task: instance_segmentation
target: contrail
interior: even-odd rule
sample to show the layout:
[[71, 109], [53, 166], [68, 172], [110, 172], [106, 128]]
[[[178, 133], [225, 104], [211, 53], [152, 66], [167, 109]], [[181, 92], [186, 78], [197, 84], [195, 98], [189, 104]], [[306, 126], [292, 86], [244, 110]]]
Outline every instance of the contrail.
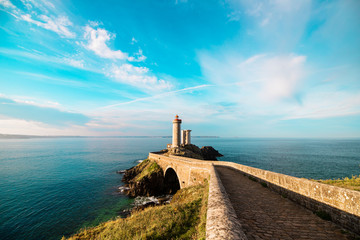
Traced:
[[131, 104], [131, 103], [143, 101], [158, 98], [174, 94], [181, 92], [191, 91], [191, 90], [208, 87], [212, 87], [216, 85], [202, 84], [204, 85], [200, 85], [192, 87], [185, 88], [168, 92], [162, 93], [148, 97], [140, 98], [135, 99], [130, 101], [118, 103], [102, 107], [98, 108], [99, 109], [103, 109], [110, 108], [118, 106]]

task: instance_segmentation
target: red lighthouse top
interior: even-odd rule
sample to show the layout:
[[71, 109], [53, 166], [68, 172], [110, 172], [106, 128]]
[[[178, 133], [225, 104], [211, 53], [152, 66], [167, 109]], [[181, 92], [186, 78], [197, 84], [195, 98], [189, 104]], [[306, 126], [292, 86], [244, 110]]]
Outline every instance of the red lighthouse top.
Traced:
[[178, 115], [176, 115], [174, 121], [175, 122], [180, 122], [181, 124], [181, 118], [180, 120]]

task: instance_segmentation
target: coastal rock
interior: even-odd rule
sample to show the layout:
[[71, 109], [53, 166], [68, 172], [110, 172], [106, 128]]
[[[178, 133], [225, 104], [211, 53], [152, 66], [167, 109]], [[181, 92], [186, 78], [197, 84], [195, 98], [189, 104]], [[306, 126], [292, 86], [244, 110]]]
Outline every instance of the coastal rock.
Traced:
[[201, 149], [201, 153], [202, 157], [206, 160], [217, 160], [217, 157], [222, 157], [223, 155], [221, 154], [211, 146], [203, 146]]
[[145, 176], [140, 180], [139, 181], [133, 180], [129, 181], [128, 184], [129, 189], [124, 191], [127, 195], [131, 197], [142, 196], [156, 196], [164, 194], [164, 177], [162, 172], [154, 172], [147, 176]]
[[126, 183], [130, 182], [130, 180], [131, 180], [137, 175], [141, 172], [141, 168], [140, 170], [138, 166], [139, 165], [135, 166], [125, 171], [123, 176], [122, 181]]
[[164, 174], [161, 168], [154, 162], [147, 159], [142, 162], [136, 166], [129, 169], [125, 171], [122, 181], [126, 183], [126, 190], [122, 191], [126, 194], [131, 197], [142, 196], [157, 196], [165, 194], [165, 183]]
[[197, 146], [193, 144], [190, 144], [186, 145], [182, 145], [181, 147], [177, 148], [171, 148], [167, 150], [167, 152], [164, 150], [161, 151], [166, 153], [164, 153], [166, 155], [172, 155], [185, 157], [197, 159], [202, 160], [217, 160], [217, 157], [222, 157], [223, 155], [221, 154], [211, 146], [203, 146], [201, 149]]

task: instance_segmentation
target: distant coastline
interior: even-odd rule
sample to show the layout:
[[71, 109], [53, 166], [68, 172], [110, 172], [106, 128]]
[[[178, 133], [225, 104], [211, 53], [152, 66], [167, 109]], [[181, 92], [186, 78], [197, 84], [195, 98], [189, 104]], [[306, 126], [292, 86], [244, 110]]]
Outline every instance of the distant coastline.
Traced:
[[[8, 134], [0, 134], [0, 139], [22, 139], [41, 138], [171, 138], [171, 136], [64, 136], [60, 135], [60, 136], [32, 135], [9, 134]], [[221, 138], [218, 136], [192, 136], [192, 138]]]

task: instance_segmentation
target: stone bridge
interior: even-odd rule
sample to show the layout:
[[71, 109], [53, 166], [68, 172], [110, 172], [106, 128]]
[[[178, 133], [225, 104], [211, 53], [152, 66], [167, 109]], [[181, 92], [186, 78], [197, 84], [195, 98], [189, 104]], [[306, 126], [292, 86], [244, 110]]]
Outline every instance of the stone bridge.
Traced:
[[157, 162], [157, 163], [162, 169], [164, 173], [165, 179], [174, 182], [174, 178], [178, 180], [180, 188], [187, 187], [196, 184], [203, 183], [209, 176], [212, 161], [206, 161], [189, 158], [174, 156], [168, 157], [160, 154], [154, 153], [149, 153], [149, 159]]
[[[176, 156], [165, 156], [159, 153], [149, 153], [149, 159], [157, 162], [163, 170], [166, 181], [178, 188], [182, 188], [201, 183], [207, 178], [209, 182], [209, 190], [206, 233], [206, 239], [341, 239], [357, 238], [360, 233], [360, 192], [341, 188], [260, 169], [250, 167], [230, 162], [216, 161], [206, 161]], [[312, 213], [317, 213], [331, 219], [332, 222], [323, 220]], [[351, 232], [346, 234], [343, 228]], [[349, 237], [349, 233], [354, 234]]]

